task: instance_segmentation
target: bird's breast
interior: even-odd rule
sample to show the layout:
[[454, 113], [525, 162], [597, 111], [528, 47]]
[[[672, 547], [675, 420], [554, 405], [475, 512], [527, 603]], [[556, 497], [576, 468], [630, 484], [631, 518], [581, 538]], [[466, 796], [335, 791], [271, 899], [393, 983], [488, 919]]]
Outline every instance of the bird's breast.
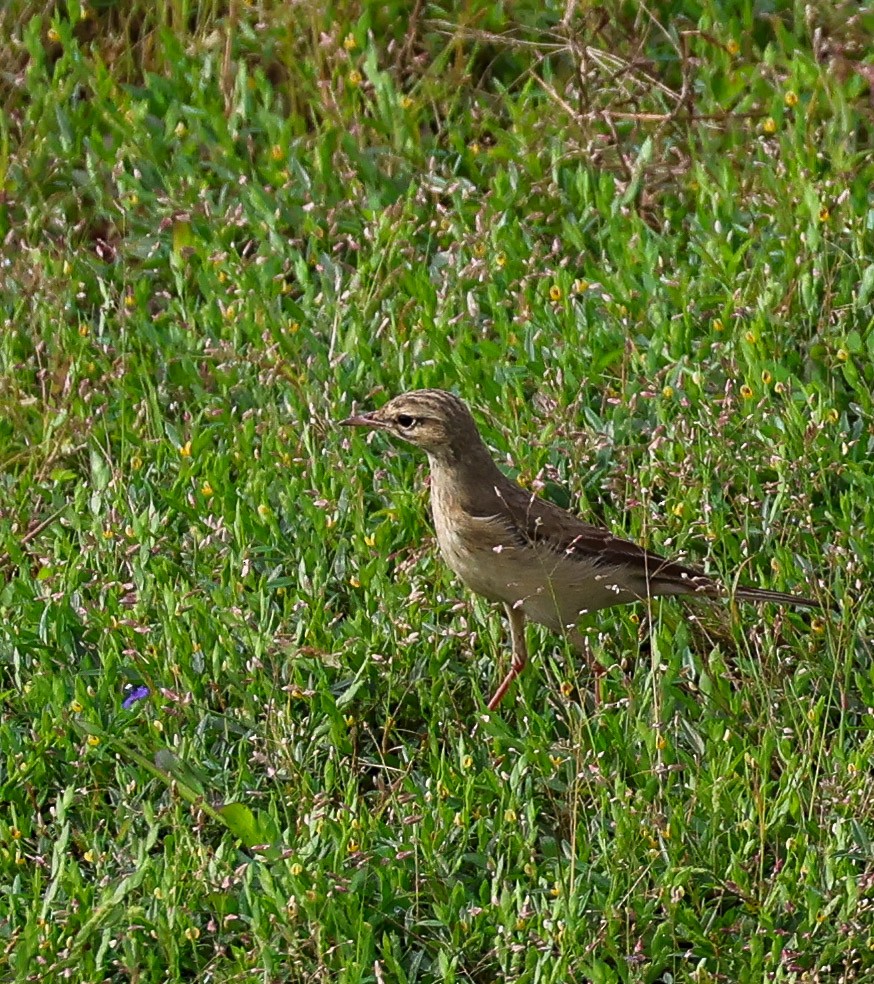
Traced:
[[637, 596], [618, 587], [618, 572], [602, 569], [595, 559], [551, 548], [547, 543], [528, 541], [505, 516], [475, 516], [440, 508], [436, 499], [432, 502], [438, 546], [446, 563], [469, 589], [489, 599], [519, 607], [527, 617], [556, 631], [577, 623], [586, 613], [635, 600]]

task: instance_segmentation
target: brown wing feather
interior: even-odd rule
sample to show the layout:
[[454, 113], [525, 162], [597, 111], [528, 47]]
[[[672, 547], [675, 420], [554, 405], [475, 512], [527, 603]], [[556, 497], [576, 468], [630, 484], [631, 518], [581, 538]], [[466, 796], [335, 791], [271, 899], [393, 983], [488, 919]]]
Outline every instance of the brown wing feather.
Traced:
[[[698, 569], [664, 557], [601, 528], [586, 523], [560, 507], [508, 481], [495, 491], [498, 509], [513, 532], [520, 546], [547, 545], [558, 554], [577, 555], [581, 560], [614, 570], [622, 568], [631, 582], [637, 581], [637, 593], [642, 596], [698, 594], [708, 597], [726, 596], [727, 590], [721, 583]], [[754, 587], [738, 586], [733, 593], [737, 599], [753, 602], [770, 602], [820, 608], [820, 603], [806, 597]], [[627, 586], [633, 590], [633, 582]]]
[[625, 566], [631, 576], [636, 576], [654, 585], [661, 581], [688, 584], [688, 592], [719, 590], [717, 583], [697, 569], [663, 557], [604, 529], [586, 523], [554, 504], [520, 488], [509, 486], [496, 491], [503, 512], [516, 531], [527, 544], [547, 545], [556, 552], [579, 556], [607, 567]]

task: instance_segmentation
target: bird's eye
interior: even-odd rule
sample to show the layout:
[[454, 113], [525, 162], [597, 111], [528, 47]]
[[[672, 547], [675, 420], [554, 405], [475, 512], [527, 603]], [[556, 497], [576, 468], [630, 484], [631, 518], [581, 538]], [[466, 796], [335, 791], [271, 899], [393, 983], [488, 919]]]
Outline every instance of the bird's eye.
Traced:
[[396, 417], [396, 421], [399, 426], [404, 429], [411, 429], [416, 425], [417, 419], [409, 415], [401, 414]]

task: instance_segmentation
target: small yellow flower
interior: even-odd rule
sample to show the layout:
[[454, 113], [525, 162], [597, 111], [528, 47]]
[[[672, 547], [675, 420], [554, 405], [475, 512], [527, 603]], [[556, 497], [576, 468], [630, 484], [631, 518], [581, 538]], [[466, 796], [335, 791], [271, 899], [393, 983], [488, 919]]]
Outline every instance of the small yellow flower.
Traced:
[[573, 692], [573, 685], [568, 681], [563, 681], [560, 686], [560, 691], [562, 695], [566, 698], [570, 697]]
[[550, 761], [551, 765], [556, 769], [560, 767], [563, 763], [562, 757], [557, 755], [550, 755]]
[[200, 931], [198, 927], [192, 927], [194, 926], [186, 928], [184, 936], [190, 941], [196, 941], [200, 936]]
[[271, 149], [271, 156], [273, 160], [278, 162], [283, 159], [284, 155], [284, 151], [281, 145], [277, 144], [274, 144]]
[[459, 828], [465, 827], [465, 822], [463, 814], [460, 812], [455, 812], [453, 819], [453, 825]]
[[663, 398], [670, 400], [674, 395], [674, 391], [673, 387], [669, 385], [665, 385], [662, 390], [662, 394]]
[[763, 370], [761, 374], [761, 380], [764, 385], [767, 386], [771, 384], [773, 378], [771, 373], [767, 370]]
[[347, 845], [347, 849], [348, 853], [356, 853], [359, 849], [360, 846], [358, 842], [353, 840], [350, 840]]
[[352, 87], [356, 87], [360, 86], [363, 80], [361, 73], [356, 70], [352, 70], [348, 76], [348, 82]]
[[140, 200], [138, 194], [132, 193], [128, 196], [127, 201], [129, 206], [136, 207], [139, 203]]
[[563, 295], [561, 287], [557, 284], [552, 284], [549, 290], [549, 295], [550, 299], [554, 302], [558, 302], [561, 300]]
[[561, 887], [559, 882], [555, 882], [552, 887], [550, 891], [551, 895], [556, 898], [561, 895]]
[[60, 37], [59, 33], [55, 27], [50, 27], [47, 32], [48, 40], [54, 43], [58, 43], [60, 41]]
[[93, 864], [96, 859], [96, 855], [94, 851], [90, 849], [83, 854], [83, 859], [90, 864]]
[[186, 135], [187, 131], [186, 125], [180, 120], [176, 125], [174, 129], [174, 133], [177, 138], [180, 138]]
[[677, 502], [672, 508], [672, 512], [675, 517], [682, 517], [685, 513], [685, 502]]
[[736, 56], [740, 51], [740, 45], [738, 41], [732, 39], [727, 42], [726, 47], [727, 52], [732, 56]]
[[152, 723], [153, 728], [158, 732], [162, 733], [164, 729], [163, 723], [159, 719], [155, 719]]
[[268, 519], [271, 515], [271, 508], [266, 504], [262, 503], [257, 506], [257, 513], [261, 519]]
[[371, 534], [364, 537], [364, 542], [366, 546], [371, 547], [375, 547], [375, 536]]
[[771, 135], [775, 133], [777, 129], [777, 123], [773, 117], [767, 117], [762, 124], [762, 129], [765, 134]]
[[79, 325], [78, 332], [81, 337], [87, 337], [90, 333], [90, 326], [84, 323]]
[[152, 892], [153, 897], [157, 900], [163, 900], [163, 893], [162, 889], [157, 885]]
[[774, 573], [780, 573], [781, 569], [781, 565], [779, 560], [776, 557], [772, 557], [770, 561], [770, 567]]
[[574, 279], [572, 289], [575, 294], [581, 294], [586, 292], [589, 288], [589, 284], [585, 279]]
[[130, 460], [130, 466], [133, 471], [138, 471], [142, 468], [143, 464], [142, 458], [138, 455], [134, 455]]
[[744, 336], [746, 342], [751, 345], [755, 345], [758, 341], [758, 337], [754, 331], [748, 330]]
[[192, 453], [192, 448], [191, 441], [189, 440], [179, 448], [179, 453], [181, 457], [186, 458], [190, 458]]
[[462, 769], [469, 770], [473, 765], [473, 758], [469, 755], [465, 755], [462, 760]]
[[667, 739], [662, 734], [658, 734], [656, 741], [656, 745], [658, 750], [664, 750], [667, 746]]
[[205, 481], [201, 487], [201, 493], [205, 498], [209, 498], [214, 495], [214, 491], [209, 481]]
[[357, 49], [357, 41], [353, 34], [349, 33], [345, 38], [343, 42], [343, 45], [346, 51], [351, 51]]
[[356, 723], [356, 719], [353, 715], [349, 714], [344, 717], [344, 722], [347, 727], [353, 727]]
[[816, 634], [820, 635], [824, 633], [825, 629], [825, 624], [823, 620], [818, 618], [814, 618], [811, 622], [811, 631]]
[[81, 713], [83, 709], [83, 706], [78, 700], [74, 699], [70, 705], [70, 709], [75, 713]]
[[711, 323], [711, 328], [714, 332], [718, 333], [722, 333], [724, 330], [724, 325], [723, 321], [719, 318], [715, 318]]
[[511, 808], [507, 808], [504, 813], [504, 818], [505, 822], [510, 823], [517, 823], [517, 815], [515, 810]]
[[826, 422], [830, 424], [836, 424], [839, 419], [839, 413], [836, 408], [830, 408], [825, 415]]
[[300, 324], [296, 321], [292, 321], [288, 326], [288, 332], [291, 334], [296, 334], [300, 329]]
[[360, 581], [357, 577], [353, 576], [349, 578], [349, 584], [354, 588], [359, 588], [361, 585]]
[[21, 839], [22, 835], [21, 830], [16, 827], [10, 828], [10, 835], [13, 840], [17, 840]]
[[481, 151], [481, 146], [477, 141], [473, 141], [469, 146], [469, 150], [472, 155], [475, 156], [479, 155]]
[[134, 308], [136, 304], [136, 301], [132, 293], [129, 292], [125, 294], [124, 300], [124, 304], [127, 309], [130, 310]]
[[114, 530], [110, 527], [105, 527], [102, 532], [103, 539], [109, 540], [113, 539], [115, 535]]
[[296, 877], [301, 875], [303, 871], [303, 867], [300, 863], [296, 862], [291, 865], [289, 870], [291, 875]]
[[412, 108], [414, 104], [414, 100], [408, 95], [401, 96], [400, 105], [403, 110], [408, 110]]
[[740, 388], [740, 392], [741, 396], [745, 399], [751, 399], [754, 395], [751, 387], [747, 384], [743, 384]]
[[787, 107], [792, 108], [798, 104], [799, 98], [797, 94], [792, 90], [788, 90], [784, 96], [784, 102]]
[[640, 621], [640, 617], [638, 613], [633, 612], [628, 615], [630, 623], [637, 625]]
[[823, 223], [827, 222], [830, 217], [830, 210], [826, 207], [822, 207], [819, 213], [819, 221]]
[[839, 362], [846, 363], [849, 359], [849, 353], [847, 349], [842, 347], [836, 351], [836, 357]]
[[485, 243], [481, 242], [476, 242], [473, 248], [473, 252], [475, 257], [480, 258], [484, 257], [486, 253], [486, 247]]
[[499, 269], [505, 267], [506, 263], [506, 256], [502, 251], [496, 255], [495, 260], [495, 264]]
[[100, 740], [99, 736], [93, 735], [88, 735], [86, 739], [87, 744], [92, 747], [96, 747], [100, 744]]
[[229, 322], [233, 320], [235, 316], [235, 310], [234, 305], [231, 304], [226, 307], [223, 312], [223, 316], [225, 320]]

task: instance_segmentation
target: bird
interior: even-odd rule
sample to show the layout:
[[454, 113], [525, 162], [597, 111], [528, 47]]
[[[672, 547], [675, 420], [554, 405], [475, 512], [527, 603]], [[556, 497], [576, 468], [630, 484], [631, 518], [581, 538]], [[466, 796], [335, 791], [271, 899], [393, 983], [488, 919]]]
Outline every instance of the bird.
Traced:
[[[510, 629], [511, 667], [486, 706], [494, 712], [529, 660], [524, 633], [526, 620], [546, 626], [550, 631], [565, 635], [580, 654], [586, 656], [586, 643], [578, 627], [583, 616], [611, 607], [663, 596], [702, 596], [714, 600], [729, 594], [722, 582], [681, 561], [669, 559], [586, 521], [517, 484], [499, 469], [482, 438], [467, 404], [452, 393], [439, 389], [418, 389], [398, 395], [377, 409], [346, 418], [339, 425], [382, 431], [425, 452], [429, 460], [431, 508], [438, 547], [446, 564], [471, 591], [504, 606]], [[742, 601], [822, 608], [818, 601], [799, 595], [752, 586], [736, 586], [732, 595]], [[596, 674], [604, 671], [598, 664], [590, 666]]]

